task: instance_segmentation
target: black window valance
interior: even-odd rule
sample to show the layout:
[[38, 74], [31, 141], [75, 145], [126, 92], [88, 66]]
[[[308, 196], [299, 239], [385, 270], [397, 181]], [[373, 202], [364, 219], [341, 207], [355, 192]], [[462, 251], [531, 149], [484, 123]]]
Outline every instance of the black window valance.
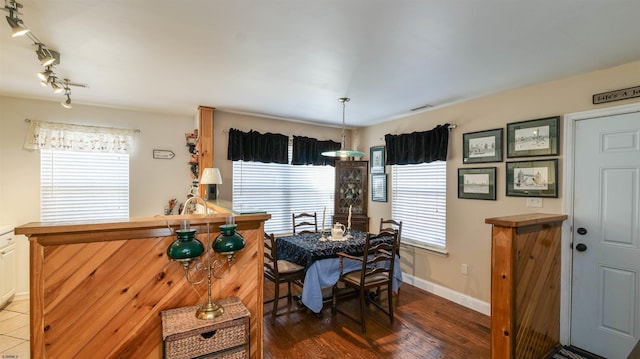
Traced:
[[267, 133], [263, 134], [252, 130], [247, 133], [233, 128], [229, 130], [228, 153], [227, 159], [234, 161], [238, 160], [269, 163], [288, 164], [288, 137], [284, 135], [280, 134]]
[[322, 141], [312, 138], [301, 136], [293, 136], [293, 144], [292, 165], [326, 165], [335, 166], [335, 158], [323, 156], [320, 153], [327, 151], [334, 151], [340, 149], [341, 144], [337, 142], [329, 140]]
[[386, 154], [386, 165], [396, 165], [427, 163], [440, 160], [446, 161], [447, 156], [449, 129], [449, 124], [440, 125], [429, 131], [415, 132], [407, 134], [394, 135], [388, 134], [385, 135]]

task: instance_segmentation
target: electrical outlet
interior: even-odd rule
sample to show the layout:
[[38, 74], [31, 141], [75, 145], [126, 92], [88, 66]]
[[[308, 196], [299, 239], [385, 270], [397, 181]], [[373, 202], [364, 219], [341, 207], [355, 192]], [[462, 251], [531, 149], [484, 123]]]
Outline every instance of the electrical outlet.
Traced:
[[461, 264], [461, 272], [463, 275], [467, 275], [468, 273], [468, 265], [466, 264]]
[[527, 199], [526, 206], [529, 207], [541, 208], [543, 207], [543, 203], [542, 198], [532, 197], [528, 198]]

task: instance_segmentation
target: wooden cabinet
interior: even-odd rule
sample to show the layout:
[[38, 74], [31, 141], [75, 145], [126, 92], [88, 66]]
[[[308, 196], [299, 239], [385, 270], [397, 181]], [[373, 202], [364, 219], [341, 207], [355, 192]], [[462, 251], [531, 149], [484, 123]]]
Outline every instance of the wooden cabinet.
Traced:
[[559, 344], [560, 320], [560, 290], [561, 226], [567, 215], [545, 214], [527, 214], [504, 217], [488, 218], [484, 222], [492, 225], [491, 318], [491, 359], [515, 358], [520, 359], [539, 359]]
[[0, 308], [2, 308], [12, 300], [16, 291], [16, 246], [14, 242], [13, 231], [9, 231], [5, 233], [0, 232]]
[[368, 231], [368, 225], [369, 219], [367, 215], [368, 183], [368, 161], [336, 161], [335, 172], [335, 191], [333, 223], [339, 222], [347, 226], [348, 222], [349, 209], [351, 208], [351, 228], [357, 230]]

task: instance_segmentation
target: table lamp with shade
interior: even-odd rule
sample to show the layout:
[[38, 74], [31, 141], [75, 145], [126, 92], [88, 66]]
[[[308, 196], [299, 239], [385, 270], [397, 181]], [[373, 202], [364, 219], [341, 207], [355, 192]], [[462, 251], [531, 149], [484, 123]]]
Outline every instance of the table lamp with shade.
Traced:
[[222, 183], [221, 175], [218, 168], [204, 168], [200, 179], [200, 183], [206, 186], [206, 192], [205, 198], [208, 200], [217, 200], [217, 185]]

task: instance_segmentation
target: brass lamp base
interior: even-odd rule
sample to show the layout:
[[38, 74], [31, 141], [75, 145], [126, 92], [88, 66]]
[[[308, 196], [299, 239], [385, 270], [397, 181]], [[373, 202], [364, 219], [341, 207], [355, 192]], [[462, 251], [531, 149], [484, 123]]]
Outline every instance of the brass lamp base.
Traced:
[[224, 313], [224, 309], [220, 306], [211, 300], [201, 306], [196, 312], [196, 316], [198, 319], [207, 320], [213, 319], [216, 317], [220, 316]]

